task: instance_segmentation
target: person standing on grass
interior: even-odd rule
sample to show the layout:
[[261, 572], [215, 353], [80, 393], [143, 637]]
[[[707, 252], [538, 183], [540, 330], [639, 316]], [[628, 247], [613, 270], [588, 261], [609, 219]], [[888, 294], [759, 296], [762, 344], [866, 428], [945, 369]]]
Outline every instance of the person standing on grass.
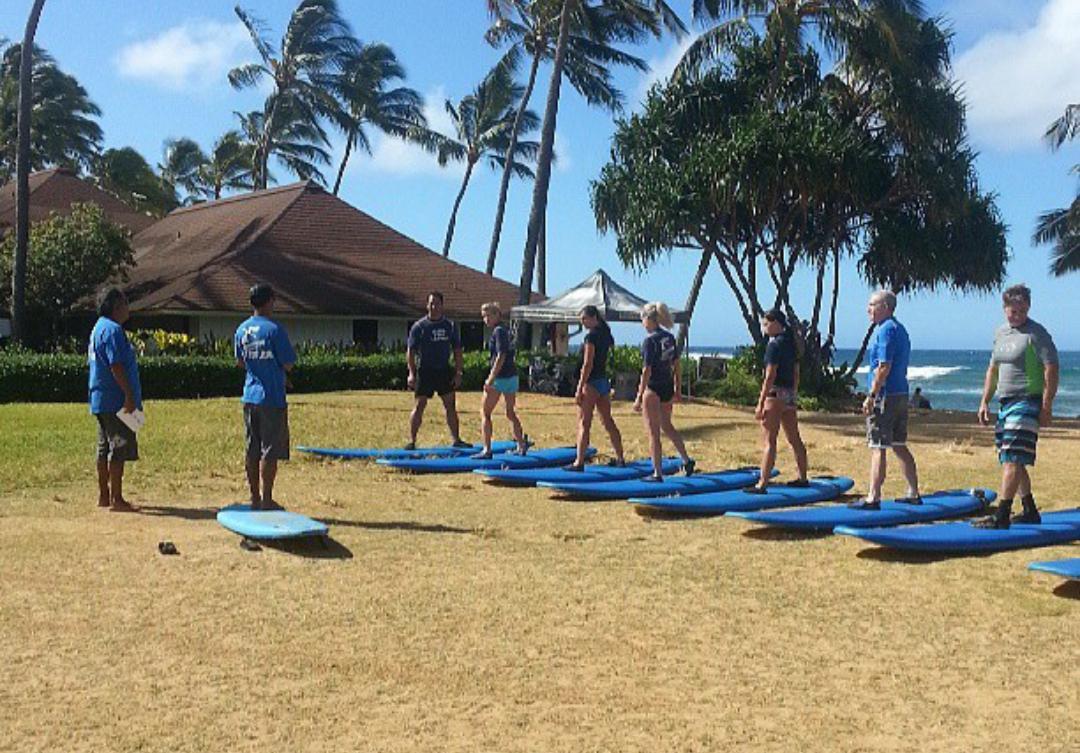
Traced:
[[142, 392], [136, 355], [123, 329], [130, 314], [128, 301], [123, 291], [113, 286], [101, 291], [97, 301], [98, 318], [90, 335], [88, 351], [89, 369], [89, 407], [97, 422], [97, 470], [99, 493], [98, 506], [116, 512], [130, 512], [136, 509], [125, 500], [123, 494], [124, 463], [138, 461], [137, 434], [120, 419], [119, 414], [142, 410]]
[[907, 375], [911, 347], [907, 331], [895, 317], [897, 298], [891, 291], [880, 290], [871, 295], [867, 307], [868, 315], [875, 327], [868, 353], [869, 370], [868, 379], [868, 393], [863, 404], [863, 412], [866, 417], [868, 444], [871, 450], [870, 482], [867, 497], [863, 500], [851, 503], [850, 507], [872, 510], [880, 509], [882, 487], [886, 476], [886, 455], [890, 448], [900, 462], [907, 485], [907, 496], [895, 501], [910, 504], [921, 504], [916, 462], [907, 446], [909, 390]]
[[492, 459], [492, 415], [501, 395], [504, 401], [506, 415], [511, 424], [519, 455], [525, 455], [529, 446], [516, 410], [516, 398], [519, 387], [519, 378], [515, 361], [515, 350], [510, 332], [501, 322], [501, 308], [497, 302], [482, 304], [481, 316], [485, 325], [492, 330], [488, 345], [490, 357], [490, 371], [484, 383], [481, 409], [483, 450], [471, 457], [478, 459]]
[[[1059, 383], [1059, 365], [1057, 349], [1050, 335], [1044, 327], [1028, 317], [1031, 301], [1030, 290], [1022, 284], [1005, 289], [1003, 296], [1005, 323], [997, 329], [978, 414], [979, 421], [984, 425], [989, 423], [989, 402], [995, 391], [1000, 401], [996, 422], [995, 443], [1002, 470], [999, 504], [994, 514], [975, 523], [982, 528], [1007, 529], [1012, 522], [1039, 524], [1041, 516], [1036, 506], [1028, 466], [1035, 465], [1039, 428], [1051, 425], [1053, 404]], [[1021, 496], [1022, 512], [1010, 519], [1013, 500], [1018, 491]]]
[[273, 492], [279, 461], [289, 459], [290, 447], [286, 393], [287, 375], [294, 367], [296, 355], [284, 327], [272, 320], [275, 298], [273, 288], [267, 284], [256, 284], [249, 290], [249, 298], [254, 313], [238, 327], [233, 341], [238, 367], [246, 369], [246, 374], [242, 399], [245, 430], [245, 467], [250, 490], [252, 510], [272, 510], [283, 509], [274, 499]]
[[575, 399], [579, 409], [579, 422], [577, 442], [577, 454], [574, 464], [565, 467], [568, 471], [583, 471], [590, 439], [591, 426], [594, 410], [598, 412], [612, 444], [615, 456], [610, 465], [621, 468], [625, 463], [622, 436], [611, 414], [611, 383], [607, 373], [608, 356], [615, 343], [610, 327], [600, 314], [599, 309], [593, 305], [587, 305], [580, 311], [580, 323], [586, 331], [583, 347], [583, 359]]
[[798, 473], [798, 479], [787, 484], [794, 487], [805, 487], [809, 485], [807, 478], [807, 451], [799, 433], [797, 410], [797, 400], [799, 381], [798, 353], [793, 333], [787, 326], [785, 313], [778, 309], [773, 309], [763, 314], [761, 331], [769, 338], [764, 355], [765, 373], [755, 415], [762, 428], [763, 452], [758, 483], [744, 491], [760, 494], [765, 493], [775, 464], [779, 429], [782, 427], [795, 456]]
[[[427, 401], [437, 393], [443, 403], [454, 447], [467, 448], [473, 446], [460, 439], [459, 419], [456, 407], [456, 390], [460, 388], [463, 370], [463, 352], [459, 333], [453, 322], [444, 316], [444, 298], [441, 292], [432, 291], [427, 298], [427, 316], [415, 322], [409, 331], [407, 349], [408, 375], [407, 386], [414, 391], [415, 403], [410, 418], [410, 440], [405, 449], [415, 449], [418, 432], [422, 424]], [[454, 357], [454, 369], [449, 366], [451, 350]]]
[[676, 340], [669, 329], [673, 327], [674, 322], [667, 306], [661, 302], [647, 303], [641, 313], [641, 323], [648, 333], [641, 345], [643, 365], [638, 391], [633, 407], [634, 411], [642, 413], [650, 441], [650, 453], [655, 473], [645, 481], [663, 481], [661, 431], [674, 444], [683, 462], [683, 470], [686, 475], [692, 475], [695, 469], [695, 462], [688, 454], [682, 437], [672, 424], [671, 417], [674, 402], [681, 399], [680, 392], [679, 355]]

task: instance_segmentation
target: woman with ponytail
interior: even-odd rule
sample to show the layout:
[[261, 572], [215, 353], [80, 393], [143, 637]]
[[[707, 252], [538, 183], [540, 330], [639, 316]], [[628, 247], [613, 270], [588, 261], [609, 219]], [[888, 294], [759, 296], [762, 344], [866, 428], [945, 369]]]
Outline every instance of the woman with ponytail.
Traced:
[[673, 402], [679, 398], [680, 379], [679, 356], [676, 339], [669, 330], [674, 326], [674, 321], [666, 305], [660, 302], [646, 304], [641, 313], [642, 324], [649, 333], [642, 342], [641, 348], [643, 367], [637, 395], [633, 408], [637, 412], [643, 413], [645, 424], [650, 437], [650, 452], [655, 474], [645, 480], [662, 481], [662, 460], [661, 431], [673, 443], [682, 460], [685, 474], [690, 476], [695, 470], [695, 461], [688, 455], [683, 439], [671, 422]]
[[598, 412], [612, 444], [615, 456], [610, 465], [622, 467], [625, 463], [621, 434], [612, 416], [611, 409], [611, 383], [607, 370], [609, 353], [614, 346], [614, 340], [609, 326], [595, 305], [587, 305], [580, 312], [580, 323], [586, 331], [583, 348], [583, 360], [575, 400], [579, 408], [579, 420], [576, 461], [566, 470], [583, 471], [586, 458], [586, 454], [590, 441], [590, 432], [594, 410]]

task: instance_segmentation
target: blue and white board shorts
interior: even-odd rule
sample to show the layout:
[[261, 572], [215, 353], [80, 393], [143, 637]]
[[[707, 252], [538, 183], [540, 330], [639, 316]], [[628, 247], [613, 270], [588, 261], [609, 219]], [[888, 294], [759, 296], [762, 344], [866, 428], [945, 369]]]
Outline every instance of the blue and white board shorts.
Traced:
[[1021, 397], [1001, 400], [996, 423], [995, 442], [1000, 463], [1013, 463], [1026, 466], [1035, 464], [1041, 406], [1041, 397]]
[[509, 377], [499, 377], [494, 380], [493, 386], [496, 391], [503, 394], [513, 394], [519, 392], [519, 378], [517, 374]]

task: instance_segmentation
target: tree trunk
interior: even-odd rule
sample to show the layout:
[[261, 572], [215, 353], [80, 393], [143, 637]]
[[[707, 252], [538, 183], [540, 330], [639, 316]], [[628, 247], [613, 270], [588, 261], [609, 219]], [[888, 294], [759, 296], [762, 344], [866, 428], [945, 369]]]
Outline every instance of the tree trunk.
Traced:
[[493, 275], [507, 200], [510, 180], [512, 173], [511, 167], [516, 149], [521, 121], [526, 110], [534, 88], [541, 56], [538, 51], [533, 60], [528, 81], [512, 125], [509, 144], [505, 156], [505, 165], [500, 185], [500, 189], [493, 232], [485, 271], [489, 275]]
[[848, 376], [855, 374], [861, 364], [866, 352], [870, 338], [874, 330], [876, 325], [871, 323], [863, 339], [861, 346], [847, 372]]
[[831, 347], [835, 340], [836, 328], [836, 315], [840, 285], [840, 258], [839, 249], [834, 249], [833, 254], [833, 262], [834, 270], [833, 285], [827, 343]]
[[546, 213], [547, 195], [550, 179], [554, 139], [562, 75], [566, 54], [571, 16], [579, 0], [563, 0], [551, 79], [543, 123], [532, 204], [519, 287], [519, 304], [527, 304], [530, 300], [540, 226]]
[[350, 157], [353, 144], [353, 138], [351, 132], [347, 138], [345, 151], [341, 162], [332, 192], [334, 196], [338, 195], [340, 186], [342, 182], [348, 161]]
[[546, 230], [547, 226], [546, 211], [540, 227], [540, 233], [538, 241], [537, 264], [537, 291], [542, 295], [546, 295]]
[[467, 168], [465, 172], [462, 185], [456, 197], [451, 214], [443, 248], [443, 257], [448, 259], [456, 222], [456, 216], [471, 177], [471, 173], [475, 163], [470, 160], [467, 164]]
[[[685, 307], [688, 319], [692, 319], [697, 300], [713, 253], [707, 249], [703, 249], [699, 265], [690, 289]], [[688, 339], [690, 321], [681, 324], [678, 336], [678, 343], [680, 352], [685, 352]]]
[[816, 283], [815, 296], [810, 327], [811, 332], [817, 332], [820, 322], [820, 316], [824, 287], [824, 278], [827, 264], [825, 255], [821, 255], [818, 260], [818, 268], [816, 278]]
[[28, 18], [21, 49], [17, 127], [16, 188], [16, 246], [13, 262], [12, 285], [12, 335], [16, 342], [25, 343], [27, 332], [25, 308], [25, 291], [29, 242], [29, 181], [31, 150], [33, 47], [37, 27], [45, 0], [35, 0]]

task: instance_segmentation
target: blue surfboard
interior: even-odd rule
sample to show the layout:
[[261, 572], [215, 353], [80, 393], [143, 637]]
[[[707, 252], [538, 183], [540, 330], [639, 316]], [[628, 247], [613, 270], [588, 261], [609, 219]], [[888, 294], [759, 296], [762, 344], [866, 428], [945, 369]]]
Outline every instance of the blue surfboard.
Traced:
[[848, 508], [844, 505], [829, 505], [790, 509], [732, 512], [733, 516], [785, 529], [831, 531], [838, 526], [846, 525], [851, 528], [880, 527], [931, 521], [973, 514], [983, 509], [985, 502], [993, 501], [997, 494], [987, 489], [942, 491], [923, 496], [923, 505], [913, 505], [883, 499], [880, 510], [874, 511]]
[[780, 484], [769, 485], [765, 494], [751, 494], [742, 489], [684, 496], [657, 498], [631, 498], [628, 502], [649, 511], [699, 515], [718, 515], [730, 512], [802, 505], [834, 499], [853, 487], [855, 481], [846, 477], [823, 476], [811, 478], [807, 487], [793, 487]]
[[[575, 483], [593, 483], [637, 479], [651, 474], [653, 470], [651, 459], [628, 462], [623, 468], [604, 465], [585, 465], [582, 471], [578, 472], [557, 468], [519, 469], [479, 469], [473, 472], [483, 475], [490, 481], [510, 486], [532, 486], [540, 482], [556, 483], [560, 482]], [[681, 459], [664, 459], [662, 463], [663, 473], [668, 474], [676, 473], [682, 466]]]
[[325, 524], [297, 513], [286, 511], [263, 510], [253, 511], [249, 504], [236, 504], [221, 509], [216, 515], [218, 523], [227, 529], [242, 536], [254, 539], [286, 539], [313, 536], [327, 536], [329, 528]]
[[1073, 580], [1080, 580], [1080, 558], [1051, 561], [1035, 562], [1029, 565], [1029, 569], [1048, 573]]
[[[529, 451], [527, 455], [523, 456], [512, 453], [495, 454], [491, 459], [483, 460], [465, 456], [442, 458], [393, 459], [377, 459], [376, 464], [414, 473], [463, 473], [486, 468], [538, 468], [569, 464], [576, 459], [576, 447], [561, 447]], [[591, 458], [597, 451], [590, 447], [587, 453]]]
[[[463, 448], [448, 446], [423, 447], [410, 450], [402, 448], [330, 448], [303, 446], [296, 447], [298, 451], [314, 455], [338, 459], [360, 459], [373, 460], [381, 458], [394, 459], [436, 457], [455, 457], [479, 452], [483, 449], [479, 444]], [[505, 452], [515, 449], [516, 443], [512, 441], [497, 441], [492, 444], [493, 452]]]
[[924, 525], [902, 526], [895, 528], [856, 528], [841, 526], [834, 529], [835, 533], [855, 537], [887, 547], [904, 550], [928, 552], [969, 553], [1002, 551], [1067, 543], [1080, 540], [1080, 508], [1065, 511], [1044, 513], [1040, 524], [1014, 524], [1008, 529], [984, 529], [975, 527], [968, 521]]
[[717, 472], [696, 474], [692, 476], [669, 476], [658, 482], [637, 479], [624, 481], [590, 483], [574, 482], [539, 482], [537, 486], [551, 489], [567, 496], [583, 499], [627, 499], [631, 497], [659, 497], [689, 494], [699, 494], [743, 487], [757, 482], [759, 475], [759, 468], [743, 468]]

